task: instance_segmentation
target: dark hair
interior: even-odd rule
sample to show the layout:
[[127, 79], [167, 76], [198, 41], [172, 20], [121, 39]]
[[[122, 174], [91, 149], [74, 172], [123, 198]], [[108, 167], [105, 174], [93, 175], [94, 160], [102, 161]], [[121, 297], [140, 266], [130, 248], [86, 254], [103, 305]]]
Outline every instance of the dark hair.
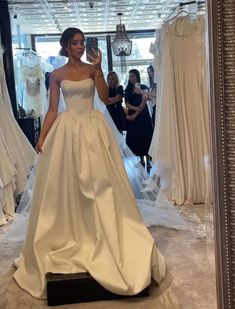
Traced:
[[152, 90], [156, 87], [156, 83], [154, 83], [154, 79], [150, 76], [149, 71], [150, 69], [153, 73], [154, 72], [154, 68], [153, 65], [149, 65], [147, 68], [147, 71], [149, 79], [149, 84], [152, 89]]
[[61, 49], [59, 53], [60, 56], [63, 56], [68, 57], [68, 53], [67, 53], [66, 49], [68, 46], [71, 39], [78, 33], [82, 35], [85, 38], [84, 34], [80, 29], [76, 28], [67, 28], [62, 34], [60, 40]]
[[152, 65], [151, 63], [150, 66], [147, 67], [147, 71], [149, 79], [149, 84], [152, 89], [154, 86], [154, 81], [152, 77], [151, 75], [150, 77], [149, 71], [152, 71], [154, 74], [154, 69]]
[[147, 68], [147, 70], [148, 72], [150, 68], [154, 73], [154, 69], [153, 65], [149, 65]]
[[136, 76], [138, 84], [139, 82], [140, 84], [140, 72], [136, 69], [131, 69], [129, 72], [129, 74], [132, 73]]
[[[133, 92], [134, 86], [130, 81], [130, 80], [129, 78], [128, 84], [125, 90], [125, 99], [128, 100], [128, 96]], [[138, 83], [140, 83], [141, 79], [140, 81], [140, 72], [136, 69], [132, 69], [129, 71], [129, 75], [131, 73], [135, 75]]]
[[[135, 75], [138, 83], [140, 83], [140, 72], [136, 69], [131, 69], [129, 72], [130, 75], [131, 73]], [[134, 86], [130, 81], [130, 78], [128, 81], [128, 86], [127, 84], [126, 90], [131, 91], [133, 90]]]

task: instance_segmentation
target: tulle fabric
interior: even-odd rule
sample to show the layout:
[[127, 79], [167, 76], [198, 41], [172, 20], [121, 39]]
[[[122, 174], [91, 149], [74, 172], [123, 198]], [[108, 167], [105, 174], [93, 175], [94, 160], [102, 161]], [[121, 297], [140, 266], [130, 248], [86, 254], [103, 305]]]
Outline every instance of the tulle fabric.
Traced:
[[8, 219], [14, 217], [15, 207], [14, 193], [16, 189], [16, 179], [17, 171], [12, 159], [0, 127], [0, 155], [1, 153], [0, 162], [0, 226], [6, 223]]

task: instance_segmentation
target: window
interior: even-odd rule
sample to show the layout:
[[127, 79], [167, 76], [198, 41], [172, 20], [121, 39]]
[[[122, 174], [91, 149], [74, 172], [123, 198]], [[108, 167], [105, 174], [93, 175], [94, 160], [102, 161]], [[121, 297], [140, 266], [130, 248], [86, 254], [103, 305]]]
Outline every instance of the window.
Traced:
[[[35, 45], [37, 53], [45, 60], [49, 62], [51, 62], [51, 60], [59, 55], [59, 52], [61, 48], [59, 42], [60, 36], [36, 36], [35, 41]], [[105, 36], [97, 36], [98, 38], [98, 45], [102, 52], [103, 57], [102, 62], [102, 68], [106, 76], [108, 73], [108, 66], [107, 51], [106, 40]], [[86, 52], [81, 59], [85, 62], [87, 62], [86, 59]], [[88, 36], [92, 36], [94, 35], [90, 35]]]
[[[133, 42], [131, 55], [125, 58], [126, 62], [126, 66], [125, 73], [122, 73], [121, 65], [121, 61], [120, 57], [116, 56], [112, 52], [113, 62], [113, 69], [118, 75], [121, 83], [124, 87], [128, 84], [129, 70], [134, 69], [139, 70], [141, 78], [141, 83], [149, 86], [149, 82], [148, 78], [147, 69], [148, 66], [153, 63], [154, 56], [149, 51], [150, 44], [155, 42], [154, 32], [150, 33], [134, 34], [127, 35]], [[113, 35], [112, 39], [113, 41], [114, 37]]]

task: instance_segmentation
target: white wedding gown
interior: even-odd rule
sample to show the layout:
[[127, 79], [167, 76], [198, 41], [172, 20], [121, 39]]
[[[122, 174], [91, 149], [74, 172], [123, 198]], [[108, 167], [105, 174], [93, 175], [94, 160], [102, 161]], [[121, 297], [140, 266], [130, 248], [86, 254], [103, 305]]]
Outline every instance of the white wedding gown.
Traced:
[[156, 167], [156, 174], [161, 178], [161, 189], [171, 201], [173, 201], [178, 205], [189, 205], [196, 204], [211, 203], [211, 194], [210, 139], [207, 72], [207, 63], [205, 37], [205, 19], [201, 16], [196, 21], [192, 20], [187, 16], [181, 16], [170, 23], [165, 23], [161, 33], [161, 38], [158, 37], [156, 49], [156, 57], [155, 62], [158, 69], [157, 104], [156, 123], [149, 152]]
[[0, 127], [0, 226], [6, 224], [8, 218], [13, 218], [15, 210], [14, 194], [16, 187], [16, 179], [17, 171], [11, 157], [4, 138]]
[[25, 243], [17, 263], [17, 270], [14, 275], [15, 280], [25, 290], [35, 297], [46, 299], [46, 285], [45, 276], [46, 272], [59, 273], [69, 273], [88, 272], [105, 288], [117, 294], [130, 295], [136, 294], [150, 284], [152, 276], [158, 284], [165, 277], [166, 267], [164, 258], [157, 248], [155, 242], [143, 222], [127, 177], [120, 153], [112, 132], [103, 115], [93, 108], [93, 103], [95, 87], [92, 79], [87, 79], [80, 81], [62, 81], [61, 86], [67, 109], [59, 115], [50, 130], [44, 143], [42, 154], [39, 160], [37, 169]]

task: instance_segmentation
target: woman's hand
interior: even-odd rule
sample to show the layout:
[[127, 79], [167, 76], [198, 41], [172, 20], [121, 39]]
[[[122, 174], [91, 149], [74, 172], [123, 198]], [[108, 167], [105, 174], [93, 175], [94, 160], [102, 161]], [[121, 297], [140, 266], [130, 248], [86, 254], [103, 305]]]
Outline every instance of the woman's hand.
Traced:
[[128, 104], [129, 111], [130, 110], [132, 110], [138, 113], [139, 111], [139, 106], [134, 106], [130, 104]]
[[133, 109], [136, 113], [137, 111], [137, 115], [138, 113], [140, 108], [138, 107], [140, 106], [133, 106], [132, 110]]
[[44, 141], [43, 139], [39, 137], [39, 139], [35, 147], [36, 152], [37, 154], [41, 154], [42, 152], [42, 148]]
[[145, 91], [143, 89], [139, 88], [135, 88], [134, 92], [135, 90], [135, 93], [143, 95], [144, 93], [145, 95]]
[[147, 91], [149, 90], [140, 89], [136, 88], [138, 89], [135, 89], [135, 91], [137, 94], [141, 94], [143, 99], [147, 99], [145, 100], [151, 99], [150, 95], [151, 93]]
[[126, 119], [131, 121], [135, 121], [136, 118], [138, 114], [137, 111], [135, 114], [131, 115], [126, 115]]
[[97, 49], [92, 49], [92, 50], [94, 57], [90, 55], [89, 58], [90, 62], [94, 65], [96, 71], [97, 70], [101, 70], [102, 55], [100, 49], [96, 50]]
[[126, 105], [124, 108], [124, 112], [127, 117], [128, 114], [128, 107]]

